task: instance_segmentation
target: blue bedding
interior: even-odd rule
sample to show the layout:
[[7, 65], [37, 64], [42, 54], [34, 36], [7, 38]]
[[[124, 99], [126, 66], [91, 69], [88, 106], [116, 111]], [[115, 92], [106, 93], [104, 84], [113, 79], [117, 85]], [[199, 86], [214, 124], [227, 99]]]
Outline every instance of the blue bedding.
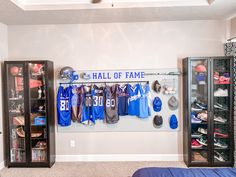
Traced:
[[211, 168], [213, 169], [205, 168], [193, 168], [189, 169], [179, 168], [163, 168], [152, 167], [148, 168], [143, 168], [138, 170], [134, 173], [132, 177], [236, 177], [236, 168]]

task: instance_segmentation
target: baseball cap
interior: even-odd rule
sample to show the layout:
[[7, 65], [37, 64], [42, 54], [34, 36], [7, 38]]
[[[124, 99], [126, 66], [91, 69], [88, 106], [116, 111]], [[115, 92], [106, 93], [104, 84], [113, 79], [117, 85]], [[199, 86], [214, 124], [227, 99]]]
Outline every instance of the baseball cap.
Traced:
[[178, 127], [178, 122], [177, 118], [175, 114], [173, 114], [172, 116], [171, 114], [169, 125], [170, 123], [170, 128], [173, 129], [179, 128]]
[[168, 101], [168, 105], [171, 110], [175, 110], [178, 109], [178, 105], [179, 105], [177, 98], [174, 96], [170, 97], [170, 99]]
[[153, 119], [153, 121], [154, 127], [158, 128], [162, 126], [163, 122], [163, 120], [162, 116], [158, 115], [155, 115]]
[[159, 97], [155, 97], [153, 103], [153, 108], [155, 112], [160, 112], [162, 108], [162, 102], [160, 98]]
[[157, 79], [155, 82], [154, 80], [153, 86], [153, 90], [158, 93], [161, 91], [161, 86], [159, 82], [158, 81]]
[[201, 64], [199, 66], [198, 64], [195, 68], [195, 71], [198, 72], [206, 72], [207, 71], [205, 66]]
[[206, 75], [204, 73], [200, 73], [196, 76], [196, 80], [200, 83], [198, 84], [202, 85], [206, 84], [205, 80], [206, 82]]

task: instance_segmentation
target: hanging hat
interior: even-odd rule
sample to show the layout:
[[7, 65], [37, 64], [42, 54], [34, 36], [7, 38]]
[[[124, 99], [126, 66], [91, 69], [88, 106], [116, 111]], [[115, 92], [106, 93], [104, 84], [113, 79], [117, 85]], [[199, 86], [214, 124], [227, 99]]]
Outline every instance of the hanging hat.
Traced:
[[163, 123], [163, 119], [162, 116], [158, 115], [155, 115], [153, 119], [153, 121], [154, 127], [159, 128], [161, 127]]
[[153, 108], [155, 112], [160, 112], [162, 108], [162, 102], [160, 98], [159, 97], [155, 97], [153, 103]]
[[170, 127], [171, 129], [175, 129], [178, 128], [178, 122], [177, 118], [175, 114], [174, 114], [172, 115], [171, 115], [170, 120], [169, 124], [170, 122]]
[[174, 110], [178, 109], [178, 105], [179, 105], [177, 98], [174, 96], [172, 96], [168, 101], [168, 105], [170, 110]]
[[161, 85], [157, 79], [155, 82], [154, 80], [153, 86], [153, 90], [158, 93], [161, 91]]

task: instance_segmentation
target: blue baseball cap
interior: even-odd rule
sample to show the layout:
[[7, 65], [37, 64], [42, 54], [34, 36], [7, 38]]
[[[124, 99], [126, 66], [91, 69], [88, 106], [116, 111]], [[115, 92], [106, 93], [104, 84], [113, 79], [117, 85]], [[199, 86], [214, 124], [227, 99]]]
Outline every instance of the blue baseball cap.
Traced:
[[162, 102], [160, 98], [159, 97], [155, 97], [153, 103], [153, 108], [155, 112], [160, 112], [162, 108]]
[[175, 114], [173, 114], [172, 116], [171, 114], [170, 121], [170, 128], [173, 129], [179, 128], [178, 127], [178, 122], [177, 118]]

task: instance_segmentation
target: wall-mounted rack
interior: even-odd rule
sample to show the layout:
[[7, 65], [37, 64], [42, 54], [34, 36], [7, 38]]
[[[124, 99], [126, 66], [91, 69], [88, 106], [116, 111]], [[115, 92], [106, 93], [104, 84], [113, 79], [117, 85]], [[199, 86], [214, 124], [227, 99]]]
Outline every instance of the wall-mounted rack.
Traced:
[[58, 83], [61, 85], [76, 84], [74, 85], [79, 84], [95, 84], [98, 83], [96, 84], [102, 83], [100, 84], [115, 83], [145, 83], [149, 84], [149, 81], [113, 81], [103, 82], [105, 81], [101, 82], [92, 81], [88, 82], [86, 81], [84, 82], [78, 82], [64, 83]]
[[183, 74], [180, 72], [170, 72], [162, 73], [156, 72], [158, 73], [145, 73], [146, 76], [151, 75], [173, 75], [174, 76]]

